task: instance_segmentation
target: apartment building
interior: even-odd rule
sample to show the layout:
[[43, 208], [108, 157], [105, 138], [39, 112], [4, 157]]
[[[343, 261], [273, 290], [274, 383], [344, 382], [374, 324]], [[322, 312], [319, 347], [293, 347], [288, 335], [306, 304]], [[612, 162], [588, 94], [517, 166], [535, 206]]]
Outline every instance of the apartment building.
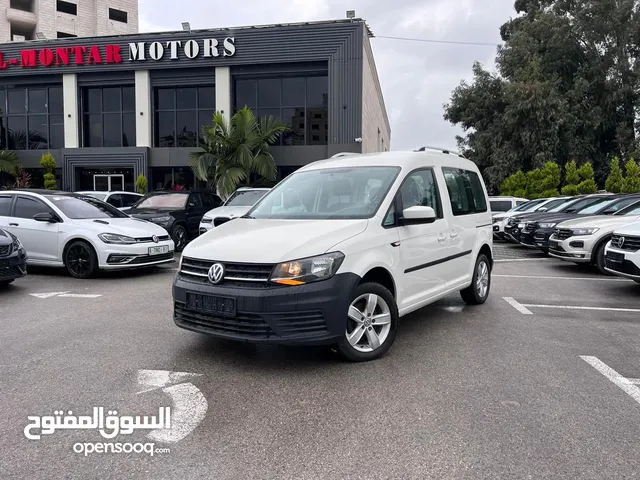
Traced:
[[0, 43], [62, 38], [133, 34], [138, 32], [138, 0], [0, 0]]

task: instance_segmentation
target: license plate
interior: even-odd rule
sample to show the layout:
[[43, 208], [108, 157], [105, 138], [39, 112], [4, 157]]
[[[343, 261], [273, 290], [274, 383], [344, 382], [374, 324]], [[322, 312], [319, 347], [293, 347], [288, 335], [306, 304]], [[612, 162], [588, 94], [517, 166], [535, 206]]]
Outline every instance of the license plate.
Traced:
[[614, 262], [623, 262], [625, 258], [624, 254], [619, 253], [615, 252], [608, 252], [606, 255], [606, 259], [610, 260]]
[[215, 313], [224, 316], [236, 316], [236, 299], [231, 297], [224, 297], [204, 295], [192, 293], [187, 293], [186, 300], [187, 308], [192, 310], [209, 313]]
[[167, 245], [165, 246], [149, 247], [149, 255], [158, 255], [165, 254], [169, 252], [169, 246]]
[[555, 241], [550, 241], [549, 244], [550, 242], [550, 247], [558, 247], [559, 245], [559, 243]]

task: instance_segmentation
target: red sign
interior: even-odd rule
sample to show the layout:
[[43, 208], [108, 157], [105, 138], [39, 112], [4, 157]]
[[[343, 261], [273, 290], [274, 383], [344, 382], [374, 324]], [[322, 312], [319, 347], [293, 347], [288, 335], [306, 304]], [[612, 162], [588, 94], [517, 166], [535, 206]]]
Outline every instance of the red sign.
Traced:
[[123, 62], [122, 55], [122, 48], [118, 45], [107, 45], [102, 48], [93, 44], [93, 46], [85, 46], [63, 47], [21, 50], [20, 58], [5, 58], [3, 53], [0, 51], [0, 70], [6, 69], [12, 66], [20, 66], [23, 68], [30, 68], [64, 66], [74, 66], [108, 64], [115, 64]]

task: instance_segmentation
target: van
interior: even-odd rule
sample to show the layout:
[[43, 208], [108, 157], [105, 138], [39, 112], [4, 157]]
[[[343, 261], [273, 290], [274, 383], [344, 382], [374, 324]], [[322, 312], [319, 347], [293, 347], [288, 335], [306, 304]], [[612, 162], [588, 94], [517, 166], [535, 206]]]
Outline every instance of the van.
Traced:
[[530, 201], [528, 199], [519, 197], [507, 196], [489, 196], [490, 206], [492, 213], [502, 213], [507, 212], [518, 206]]
[[368, 361], [384, 356], [395, 340], [400, 318], [457, 291], [467, 304], [484, 304], [489, 294], [493, 264], [492, 221], [486, 187], [475, 163], [447, 151], [418, 151], [347, 155], [311, 163], [285, 178], [242, 216], [220, 225], [191, 242], [184, 250], [173, 285], [174, 323], [182, 328], [227, 339], [259, 343], [299, 345], [331, 345], [349, 361]]

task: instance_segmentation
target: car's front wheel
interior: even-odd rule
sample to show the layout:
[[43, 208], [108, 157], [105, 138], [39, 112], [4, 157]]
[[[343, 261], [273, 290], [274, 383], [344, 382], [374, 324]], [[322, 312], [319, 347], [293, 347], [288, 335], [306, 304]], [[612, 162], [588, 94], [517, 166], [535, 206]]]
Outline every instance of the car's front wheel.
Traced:
[[612, 276], [613, 274], [605, 269], [605, 250], [607, 242], [605, 241], [596, 249], [595, 254], [595, 265], [599, 272], [604, 275]]
[[465, 303], [472, 305], [478, 305], [484, 303], [488, 297], [491, 284], [491, 268], [489, 260], [485, 254], [480, 254], [477, 259], [472, 279], [471, 285], [465, 289], [461, 291], [461, 296]]
[[395, 339], [398, 327], [398, 309], [393, 295], [382, 285], [375, 283], [364, 283], [357, 287], [352, 296], [352, 300], [346, 313], [347, 318], [345, 332], [337, 346], [339, 353], [347, 360], [357, 362], [373, 360], [381, 357], [388, 351]]
[[8, 280], [0, 281], [0, 290], [3, 289], [7, 288], [14, 280], [12, 279], [13, 280]]
[[185, 248], [188, 242], [187, 230], [181, 225], [175, 225], [172, 230], [171, 238], [174, 242], [175, 246], [175, 252], [181, 252]]
[[69, 274], [75, 278], [83, 279], [92, 277], [98, 269], [98, 260], [95, 251], [91, 245], [83, 241], [74, 241], [65, 249], [64, 262], [65, 266]]

